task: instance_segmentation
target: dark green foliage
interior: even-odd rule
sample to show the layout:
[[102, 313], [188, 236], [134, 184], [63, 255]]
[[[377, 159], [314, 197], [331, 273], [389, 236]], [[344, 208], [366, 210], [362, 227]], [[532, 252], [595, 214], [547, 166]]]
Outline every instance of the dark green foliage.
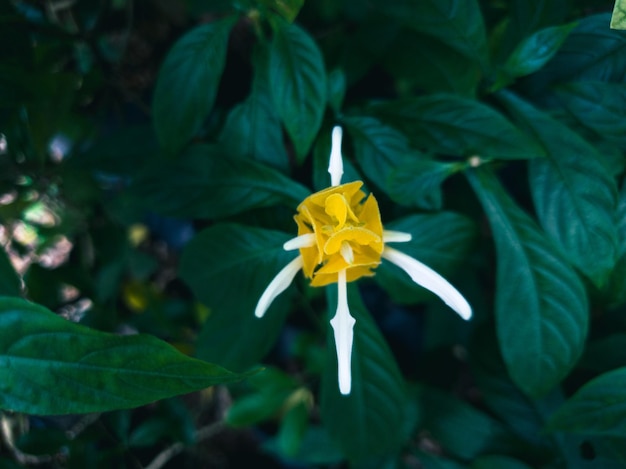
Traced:
[[[0, 3], [0, 327], [0, 467], [136, 468], [141, 467], [304, 467], [501, 469], [620, 468], [626, 463], [626, 34], [620, 28], [624, 2], [619, 0], [611, 23], [611, 3], [588, 0], [373, 0], [369, 2], [282, 0], [40, 2], [15, 0]], [[338, 287], [313, 288], [300, 272], [259, 319], [254, 313], [260, 297], [275, 276], [300, 253], [282, 249], [299, 231], [292, 218], [304, 198], [331, 185], [328, 168], [333, 126], [342, 126], [343, 183], [361, 179], [378, 201], [384, 228], [411, 234], [411, 240], [393, 246], [446, 277], [470, 303], [474, 314], [468, 323], [385, 258], [372, 277], [348, 284], [348, 304], [355, 319], [349, 396], [339, 393], [334, 336], [329, 323], [338, 305]], [[158, 460], [180, 453], [166, 466]]]

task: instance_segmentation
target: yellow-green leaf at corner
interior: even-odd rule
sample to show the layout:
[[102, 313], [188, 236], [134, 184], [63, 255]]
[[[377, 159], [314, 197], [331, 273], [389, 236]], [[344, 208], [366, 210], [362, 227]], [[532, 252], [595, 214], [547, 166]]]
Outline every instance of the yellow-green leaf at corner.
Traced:
[[626, 0], [616, 0], [616, 1], [612, 15], [610, 25], [611, 29], [615, 29], [626, 30]]
[[186, 356], [167, 343], [148, 335], [119, 335], [100, 332], [66, 320], [41, 306], [16, 298], [0, 297], [0, 327], [3, 332], [0, 336], [0, 409], [38, 415], [52, 415], [99, 412], [140, 406], [158, 400], [202, 389], [216, 384], [234, 381], [246, 376], [232, 373], [216, 365]]

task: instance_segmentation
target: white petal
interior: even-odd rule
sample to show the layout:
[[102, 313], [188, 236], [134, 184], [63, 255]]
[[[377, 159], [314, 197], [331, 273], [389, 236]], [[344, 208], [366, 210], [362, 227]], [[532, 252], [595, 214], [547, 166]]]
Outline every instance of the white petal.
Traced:
[[398, 266], [406, 272], [412, 279], [417, 284], [429, 290], [438, 296], [465, 320], [471, 319], [472, 313], [471, 307], [462, 295], [446, 280], [432, 269], [408, 255], [394, 249], [386, 246], [383, 252], [382, 256]]
[[285, 243], [284, 242], [283, 248], [285, 251], [289, 251], [296, 250], [302, 248], [311, 247], [315, 245], [316, 241], [315, 235], [312, 233], [307, 233], [291, 239]]
[[281, 293], [289, 287], [298, 271], [302, 269], [303, 265], [303, 261], [302, 256], [298, 256], [286, 265], [275, 277], [266, 288], [259, 300], [255, 309], [255, 316], [261, 318], [265, 313], [275, 298]]
[[342, 128], [339, 126], [335, 126], [332, 131], [332, 140], [331, 151], [328, 170], [331, 176], [331, 186], [336, 186], [341, 184], [341, 180], [343, 173], [343, 164], [341, 151], [342, 135]]
[[337, 355], [338, 367], [338, 377], [339, 387], [341, 394], [346, 395], [350, 394], [351, 388], [351, 359], [353, 339], [353, 328], [356, 321], [350, 314], [347, 299], [347, 293], [346, 270], [341, 270], [338, 275], [338, 301], [336, 313], [330, 323], [333, 329]]
[[407, 242], [411, 241], [412, 237], [410, 233], [388, 230], [383, 230], [383, 243], [403, 242]]

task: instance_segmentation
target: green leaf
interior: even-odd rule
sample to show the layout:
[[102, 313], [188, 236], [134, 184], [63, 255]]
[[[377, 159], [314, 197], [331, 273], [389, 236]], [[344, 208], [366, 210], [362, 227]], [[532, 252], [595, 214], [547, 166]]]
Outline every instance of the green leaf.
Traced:
[[421, 426], [440, 444], [446, 453], [464, 460], [473, 460], [478, 456], [486, 452], [509, 451], [515, 439], [504, 427], [486, 414], [455, 398], [433, 389], [423, 388], [420, 393], [422, 402], [423, 418]]
[[557, 88], [556, 93], [560, 102], [570, 115], [581, 125], [591, 130], [599, 137], [617, 145], [622, 149], [626, 149], [626, 87], [621, 83], [583, 82], [568, 83]]
[[388, 195], [396, 202], [403, 205], [421, 208], [427, 210], [442, 210], [442, 184], [449, 177], [465, 168], [465, 163], [451, 163], [441, 162], [422, 157], [423, 158], [407, 158], [392, 170], [388, 182]]
[[257, 55], [254, 62], [254, 77], [251, 94], [244, 102], [234, 107], [229, 114], [219, 139], [229, 151], [237, 155], [247, 156], [285, 172], [289, 169], [289, 159], [284, 145], [282, 128], [271, 99], [271, 88], [268, 75], [268, 57], [264, 50], [260, 50]]
[[270, 52], [269, 72], [270, 88], [275, 108], [293, 142], [298, 160], [303, 161], [311, 146], [321, 125], [326, 103], [326, 74], [322, 54], [313, 40], [305, 31], [293, 24], [278, 22], [274, 32], [274, 36]]
[[343, 105], [347, 86], [345, 72], [341, 69], [338, 68], [333, 70], [328, 74], [327, 81], [327, 91], [329, 106], [337, 113], [339, 113]]
[[285, 405], [286, 401], [296, 388], [297, 384], [296, 380], [282, 371], [271, 367], [263, 370], [250, 378], [248, 382], [256, 390], [250, 393], [235, 399], [225, 417], [225, 422], [234, 427], [240, 427], [253, 425], [263, 421], [277, 414], [281, 408]]
[[[339, 465], [344, 458], [342, 454], [336, 446], [335, 442], [329, 437], [326, 431], [322, 426], [310, 424], [307, 428], [305, 433], [299, 446], [297, 454], [289, 455], [288, 461], [298, 463], [307, 467], [311, 467], [321, 465]], [[272, 439], [263, 445], [264, 449], [268, 450], [284, 458], [285, 455], [279, 439]]]
[[4, 248], [0, 247], [0, 296], [21, 296], [21, 282]]
[[622, 368], [600, 375], [583, 386], [554, 413], [548, 422], [547, 429], [554, 431], [558, 430], [573, 433], [579, 433], [589, 435], [624, 437], [626, 430], [626, 368]]
[[466, 57], [451, 47], [434, 38], [416, 33], [411, 30], [402, 30], [382, 58], [383, 63], [396, 80], [397, 87], [401, 89], [412, 87], [431, 92], [448, 92], [470, 97], [475, 95], [477, 85], [481, 78], [481, 72], [479, 64]]
[[205, 145], [193, 145], [179, 159], [155, 166], [149, 169], [134, 182], [131, 191], [138, 203], [145, 207], [164, 214], [178, 217], [219, 218], [230, 216], [255, 208], [267, 207], [282, 203], [295, 208], [309, 193], [308, 189], [273, 169], [249, 159], [232, 157], [221, 147]]
[[239, 379], [242, 375], [233, 374], [215, 365], [185, 356], [168, 344], [151, 336], [143, 335], [120, 336], [96, 331], [68, 321], [35, 304], [12, 298], [0, 298], [0, 327], [12, 333], [0, 337], [0, 409], [43, 415], [100, 412], [116, 409], [136, 407], [161, 399], [202, 389], [206, 387]]
[[341, 120], [353, 141], [355, 156], [365, 175], [369, 178], [381, 189], [386, 191], [388, 187], [388, 179], [393, 169], [408, 155], [414, 155], [417, 159], [421, 155], [409, 147], [407, 138], [400, 132], [384, 124], [372, 117], [361, 116], [359, 117], [347, 117]]
[[510, 159], [525, 159], [543, 156], [543, 149], [512, 125], [503, 115], [486, 105], [474, 100], [446, 94], [436, 94], [415, 98], [402, 99], [372, 106], [376, 114], [409, 137], [414, 146], [438, 153], [447, 154], [459, 157], [478, 155], [485, 158]]
[[267, 286], [278, 272], [295, 257], [294, 253], [284, 251], [282, 245], [291, 237], [285, 233], [233, 224], [219, 224], [206, 229], [195, 236], [184, 249], [180, 264], [180, 277], [190, 286], [196, 297], [210, 309], [210, 315], [203, 327], [197, 342], [197, 355], [204, 359], [209, 359], [234, 369], [245, 369], [257, 363], [272, 347], [279, 333], [286, 315], [289, 295], [285, 292], [277, 298], [263, 318], [256, 318], [254, 314], [256, 303]]
[[279, 446], [282, 453], [288, 456], [293, 456], [297, 454], [300, 448], [308, 426], [309, 416], [309, 411], [305, 402], [300, 401], [296, 404], [287, 410], [283, 417], [277, 437]]
[[[446, 276], [454, 272], [465, 259], [473, 246], [476, 235], [476, 226], [471, 220], [461, 215], [450, 212], [442, 212], [435, 214], [428, 214], [412, 215], [384, 225], [387, 229], [400, 231], [412, 234], [412, 241], [396, 245], [398, 249], [432, 268], [442, 275]], [[431, 293], [414, 283], [406, 273], [394, 265], [385, 261], [377, 268], [375, 279], [390, 295], [398, 303], [413, 303], [435, 297]]]
[[[352, 352], [352, 391], [348, 396], [341, 395], [338, 388], [336, 355], [332, 331], [328, 327], [327, 365], [322, 378], [321, 401], [321, 413], [322, 421], [329, 434], [350, 460], [361, 461], [390, 452], [400, 447], [404, 440], [404, 430], [406, 399], [403, 379], [389, 348], [370, 315], [366, 309], [354, 284], [348, 284], [348, 300], [351, 313], [356, 319]], [[327, 292], [329, 315], [333, 317], [337, 302], [336, 288], [328, 287]]]
[[608, 28], [609, 20], [609, 14], [600, 14], [581, 19], [553, 59], [538, 73], [533, 76], [529, 83], [529, 89], [536, 94], [544, 93], [557, 84], [576, 81], [622, 82], [626, 69], [626, 36], [622, 33]]
[[[536, 460], [544, 459], [545, 455], [555, 451], [556, 445], [554, 439], [541, 434], [548, 414], [542, 409], [547, 406], [541, 401], [546, 401], [551, 404], [555, 400], [552, 393], [542, 400], [531, 399], [526, 395], [512, 382], [500, 353], [497, 338], [492, 325], [481, 324], [473, 335], [469, 351], [470, 362], [472, 374], [475, 378], [478, 389], [483, 397], [482, 401], [491, 413], [507, 426], [517, 436], [528, 443], [526, 454], [529, 458]], [[559, 402], [552, 405], [553, 409], [561, 403]]]
[[487, 48], [485, 27], [479, 4], [476, 0], [404, 0], [389, 2], [378, 0], [378, 5], [384, 12], [418, 32], [435, 38], [469, 58], [483, 64], [487, 62]]
[[533, 160], [530, 164], [529, 171], [530, 188], [539, 221], [547, 233], [567, 255], [570, 262], [592, 280], [599, 287], [604, 285], [615, 265], [617, 253], [617, 233], [615, 223], [615, 213], [617, 202], [617, 190], [616, 183], [594, 148], [572, 131], [514, 95], [506, 93], [501, 95], [506, 106], [519, 122], [543, 147], [547, 157]]
[[202, 25], [190, 31], [177, 41], [168, 54], [159, 72], [153, 98], [153, 109], [154, 123], [158, 139], [166, 152], [172, 154], [178, 152], [200, 129], [204, 121], [209, 115], [212, 109], [225, 63], [229, 33], [236, 21], [235, 17], [228, 17], [209, 24]]
[[615, 3], [611, 18], [610, 27], [613, 29], [626, 30], [626, 0], [616, 0]]
[[241, 427], [253, 425], [266, 420], [278, 413], [288, 397], [291, 390], [280, 390], [280, 392], [275, 392], [271, 393], [265, 392], [259, 392], [245, 396], [236, 400], [228, 410], [226, 417], [226, 422], [233, 427]]
[[534, 33], [525, 39], [520, 43], [509, 57], [504, 65], [503, 70], [505, 74], [511, 77], [519, 77], [531, 74], [542, 68], [557, 52], [572, 30], [577, 25], [574, 23], [561, 26], [554, 26], [542, 29]]
[[497, 266], [495, 311], [498, 338], [502, 354], [509, 373], [515, 384], [527, 394], [534, 397], [544, 395], [555, 386], [569, 373], [583, 350], [588, 327], [588, 304], [585, 290], [580, 280], [562, 255], [553, 246], [527, 215], [510, 199], [492, 173], [484, 169], [466, 173], [481, 202], [489, 220], [496, 246]]

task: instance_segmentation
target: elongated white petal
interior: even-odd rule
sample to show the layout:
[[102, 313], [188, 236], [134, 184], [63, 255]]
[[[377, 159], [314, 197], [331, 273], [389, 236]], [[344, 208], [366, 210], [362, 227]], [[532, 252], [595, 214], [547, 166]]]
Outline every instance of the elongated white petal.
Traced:
[[382, 256], [398, 266], [406, 272], [412, 279], [417, 284], [429, 290], [438, 296], [465, 320], [471, 319], [472, 313], [471, 307], [462, 295], [446, 280], [432, 269], [408, 255], [387, 246], [386, 246], [383, 252]]
[[298, 256], [286, 265], [275, 277], [270, 283], [260, 298], [255, 309], [255, 316], [261, 318], [265, 313], [275, 298], [281, 293], [289, 287], [298, 271], [302, 269], [303, 265], [303, 261], [302, 256]]
[[353, 339], [353, 328], [356, 321], [350, 314], [347, 299], [347, 293], [346, 270], [341, 270], [338, 275], [338, 301], [336, 313], [330, 323], [333, 329], [337, 355], [338, 367], [338, 379], [340, 393], [347, 396], [351, 390], [351, 359]]
[[412, 237], [410, 233], [388, 230], [383, 230], [383, 242], [386, 243], [403, 242], [407, 242], [411, 241]]
[[331, 153], [330, 155], [328, 171], [331, 177], [331, 186], [336, 186], [341, 184], [341, 180], [343, 173], [343, 164], [341, 151], [342, 135], [342, 128], [339, 126], [335, 126], [332, 131], [332, 138]]
[[311, 247], [315, 245], [316, 239], [314, 233], [307, 233], [291, 239], [283, 244], [283, 250], [288, 251], [296, 250], [302, 248]]

